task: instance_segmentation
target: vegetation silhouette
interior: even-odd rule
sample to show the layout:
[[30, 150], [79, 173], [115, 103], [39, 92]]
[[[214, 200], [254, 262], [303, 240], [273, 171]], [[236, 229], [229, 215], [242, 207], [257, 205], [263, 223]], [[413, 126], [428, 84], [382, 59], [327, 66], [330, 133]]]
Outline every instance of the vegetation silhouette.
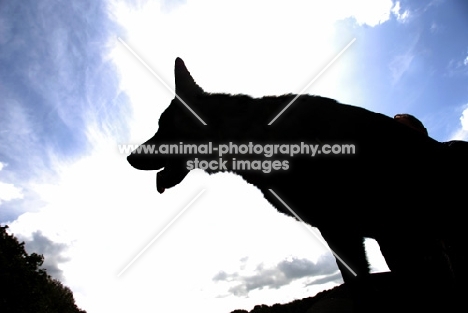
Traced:
[[24, 242], [19, 242], [16, 237], [7, 233], [8, 226], [0, 226], [0, 283], [3, 287], [0, 293], [0, 310], [4, 313], [48, 313], [52, 312], [69, 313], [86, 313], [86, 311], [79, 309], [76, 304], [71, 290], [60, 282], [48, 275], [46, 270], [41, 268], [44, 260], [43, 256], [35, 253], [29, 254], [24, 250]]

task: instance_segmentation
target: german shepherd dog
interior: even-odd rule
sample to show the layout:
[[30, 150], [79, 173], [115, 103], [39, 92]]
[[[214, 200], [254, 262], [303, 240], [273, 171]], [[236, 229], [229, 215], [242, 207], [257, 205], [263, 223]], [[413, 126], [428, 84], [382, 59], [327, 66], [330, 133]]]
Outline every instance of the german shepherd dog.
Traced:
[[[194, 80], [181, 58], [175, 60], [175, 97], [159, 119], [159, 128], [155, 135], [142, 145], [165, 148], [156, 153], [143, 153], [138, 149], [128, 156], [128, 161], [134, 168], [142, 170], [160, 170], [157, 174], [157, 189], [160, 193], [179, 184], [197, 164], [210, 173], [225, 171], [240, 175], [249, 183], [259, 188], [267, 200], [282, 213], [293, 216], [287, 206], [297, 214], [296, 218], [318, 228], [337, 258], [337, 263], [345, 282], [368, 275], [369, 269], [362, 238], [376, 238], [391, 271], [406, 276], [421, 272], [421, 277], [427, 277], [429, 270], [432, 278], [442, 262], [438, 262], [440, 242], [465, 242], [465, 219], [459, 203], [465, 189], [456, 177], [467, 173], [461, 161], [439, 142], [395, 121], [390, 117], [358, 107], [339, 103], [335, 100], [318, 96], [292, 94], [254, 98], [247, 95], [212, 94], [204, 91]], [[188, 153], [168, 153], [167, 146], [181, 147], [181, 143], [206, 147], [204, 151], [193, 149]], [[319, 147], [314, 157], [309, 149], [307, 153], [291, 155], [289, 147], [300, 144]], [[342, 154], [326, 153], [332, 147], [342, 147], [348, 145], [355, 147], [354, 153]], [[274, 155], [245, 150], [250, 146], [251, 150], [269, 147], [278, 149]], [[227, 151], [221, 156], [216, 147], [232, 147], [236, 144], [240, 148]], [[211, 154], [207, 152], [210, 143]]]

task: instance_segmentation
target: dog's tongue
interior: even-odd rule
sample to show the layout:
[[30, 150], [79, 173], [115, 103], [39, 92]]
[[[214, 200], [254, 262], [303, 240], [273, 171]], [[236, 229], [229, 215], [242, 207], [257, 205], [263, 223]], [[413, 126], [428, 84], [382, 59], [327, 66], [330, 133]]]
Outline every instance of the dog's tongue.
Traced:
[[189, 171], [188, 170], [184, 171], [178, 171], [174, 170], [174, 167], [171, 167], [170, 164], [166, 166], [163, 169], [157, 173], [156, 180], [156, 184], [157, 190], [159, 193], [163, 193], [166, 189], [170, 188], [180, 183], [188, 173]]
[[163, 184], [163, 178], [162, 178], [164, 174], [161, 172], [165, 171], [163, 170], [159, 172], [158, 171], [156, 178], [156, 184], [157, 190], [161, 195], [165, 190], [165, 188]]

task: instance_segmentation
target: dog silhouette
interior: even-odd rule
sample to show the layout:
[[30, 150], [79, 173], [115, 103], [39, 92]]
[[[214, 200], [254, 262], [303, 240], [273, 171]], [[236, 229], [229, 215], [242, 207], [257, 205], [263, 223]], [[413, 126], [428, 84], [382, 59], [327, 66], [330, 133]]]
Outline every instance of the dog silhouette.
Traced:
[[[175, 97], [159, 119], [159, 128], [155, 135], [128, 156], [128, 162], [138, 170], [160, 170], [157, 174], [157, 189], [160, 193], [179, 184], [195, 165], [205, 165], [203, 169], [210, 174], [224, 171], [240, 175], [247, 182], [259, 188], [267, 200], [282, 213], [292, 215], [285, 204], [305, 222], [318, 228], [332, 250], [338, 258], [337, 263], [345, 282], [368, 275], [369, 269], [362, 238], [376, 238], [391, 271], [407, 277], [421, 272], [420, 277], [426, 277], [428, 273], [446, 273], [449, 267], [444, 265], [445, 250], [440, 243], [448, 242], [458, 247], [466, 242], [464, 213], [460, 202], [465, 191], [464, 184], [457, 179], [467, 173], [466, 167], [446, 146], [399, 123], [387, 116], [320, 96], [292, 94], [254, 98], [247, 95], [213, 94], [206, 92], [198, 86], [181, 59], [175, 61]], [[188, 153], [143, 153], [140, 147], [181, 148], [182, 143], [196, 147], [250, 147], [278, 147], [275, 155], [246, 153], [236, 150], [228, 151], [220, 157], [219, 150], [201, 151], [194, 149]], [[290, 146], [300, 144], [319, 147], [314, 157], [311, 153], [291, 155], [283, 152]], [[325, 153], [334, 149], [340, 152], [341, 147], [354, 147], [353, 153]]]

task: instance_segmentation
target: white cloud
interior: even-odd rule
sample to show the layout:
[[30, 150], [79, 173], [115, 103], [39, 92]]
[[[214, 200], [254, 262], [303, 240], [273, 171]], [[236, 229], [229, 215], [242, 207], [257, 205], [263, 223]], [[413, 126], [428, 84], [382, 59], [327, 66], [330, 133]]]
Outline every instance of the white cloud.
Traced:
[[357, 1], [339, 1], [338, 6], [349, 6], [349, 11], [350, 16], [355, 18], [358, 24], [362, 25], [366, 24], [372, 27], [383, 23], [389, 20], [391, 15], [392, 11], [393, 4], [391, 0], [381, 0], [377, 1], [367, 0], [361, 0]]
[[41, 267], [45, 269], [50, 276], [61, 281], [64, 281], [63, 273], [60, 268], [60, 264], [66, 262], [70, 260], [68, 257], [61, 255], [66, 251], [67, 247], [65, 244], [54, 242], [42, 234], [42, 231], [38, 230], [38, 231], [33, 232], [31, 238], [25, 238], [21, 236], [18, 239], [25, 242], [25, 246], [26, 250], [29, 254], [36, 253], [44, 256], [44, 262]]
[[255, 264], [253, 269], [246, 268], [247, 259], [244, 260], [239, 270], [232, 273], [227, 273], [223, 271], [218, 272], [213, 278], [213, 281], [217, 283], [224, 283], [229, 286], [228, 293], [238, 297], [245, 297], [252, 291], [265, 288], [272, 289], [277, 289], [290, 284], [294, 281], [299, 281], [305, 285], [318, 285], [328, 283], [333, 283], [338, 284], [343, 282], [341, 276], [336, 277], [338, 270], [335, 264], [335, 259], [331, 253], [326, 253], [315, 262], [305, 259], [294, 257], [285, 259], [271, 266], [265, 265], [263, 262], [259, 264]]
[[406, 22], [410, 16], [410, 14], [409, 10], [406, 10], [402, 11], [400, 3], [400, 1], [397, 1], [391, 10], [391, 11], [396, 17], [399, 22]]
[[460, 128], [452, 135], [451, 135], [449, 140], [457, 140], [468, 141], [468, 131], [466, 131]]
[[[23, 193], [21, 188], [15, 186], [14, 184], [2, 182], [0, 180], [0, 204], [1, 206], [2, 202], [9, 201], [16, 199], [22, 199], [23, 197]], [[4, 163], [0, 162], [0, 170], [1, 172], [6, 165]]]
[[462, 129], [462, 130], [467, 131], [468, 131], [468, 105], [466, 105], [466, 107], [462, 113], [462, 116], [460, 118]]
[[414, 55], [409, 52], [408, 53], [394, 57], [389, 66], [390, 70], [392, 74], [392, 84], [396, 84], [410, 67], [414, 57]]
[[443, 25], [435, 22], [432, 22], [430, 29], [431, 33], [437, 34], [441, 34], [442, 33], [446, 30], [446, 26]]
[[451, 59], [448, 64], [447, 67], [447, 75], [452, 77], [453, 76], [466, 76], [468, 73], [468, 56], [466, 56], [466, 57], [458, 59]]
[[404, 75], [411, 69], [411, 65], [416, 55], [415, 55], [414, 51], [420, 37], [419, 33], [409, 44], [405, 52], [395, 55], [389, 63], [389, 67], [392, 77], [392, 84], [397, 84]]
[[459, 140], [468, 141], [468, 104], [467, 104], [462, 107], [462, 110], [460, 118], [460, 123], [457, 130], [451, 135], [450, 140]]
[[14, 184], [4, 183], [5, 182], [0, 182], [0, 204], [2, 204], [2, 201], [10, 201], [14, 199], [21, 199], [23, 198], [23, 194], [21, 188], [16, 187]]

